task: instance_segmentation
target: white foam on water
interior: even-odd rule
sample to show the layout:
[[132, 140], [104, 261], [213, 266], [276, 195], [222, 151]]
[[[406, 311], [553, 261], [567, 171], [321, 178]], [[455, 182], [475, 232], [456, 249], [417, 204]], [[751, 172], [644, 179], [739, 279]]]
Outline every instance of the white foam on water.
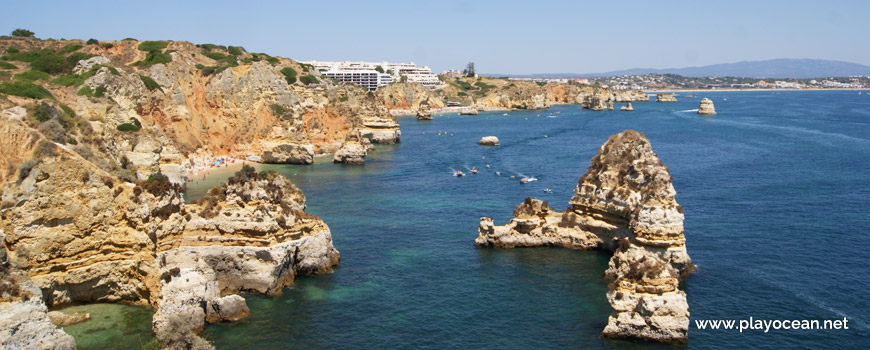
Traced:
[[829, 306], [823, 302], [803, 292], [797, 291], [793, 288], [789, 287], [782, 283], [772, 276], [767, 276], [755, 269], [747, 268], [742, 268], [752, 275], [786, 292], [791, 294], [801, 300], [822, 310], [830, 312], [853, 322], [856, 327], [863, 330], [870, 330], [870, 326], [862, 320], [848, 315], [844, 312]]

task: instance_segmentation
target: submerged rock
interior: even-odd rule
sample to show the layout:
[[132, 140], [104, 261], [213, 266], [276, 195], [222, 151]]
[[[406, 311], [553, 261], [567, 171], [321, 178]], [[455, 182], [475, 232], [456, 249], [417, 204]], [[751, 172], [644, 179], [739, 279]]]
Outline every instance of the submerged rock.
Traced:
[[52, 311], [47, 314], [53, 324], [60, 327], [83, 322], [91, 319], [91, 315], [88, 313], [75, 313], [71, 315], [68, 315], [58, 311]]
[[514, 210], [514, 217], [505, 225], [495, 226], [491, 218], [481, 218], [475, 245], [500, 247], [541, 246], [558, 246], [580, 249], [603, 249], [615, 252], [606, 275], [614, 280], [607, 295], [613, 310], [602, 336], [632, 338], [668, 342], [686, 342], [689, 323], [686, 296], [678, 287], [679, 279], [692, 269], [691, 261], [686, 251], [682, 209], [675, 201], [675, 192], [668, 169], [658, 158], [643, 134], [629, 130], [610, 137], [592, 160], [588, 171], [581, 177], [567, 210], [559, 212], [550, 209], [548, 203], [528, 198]]
[[499, 139], [495, 136], [486, 136], [481, 138], [478, 142], [479, 145], [491, 146], [495, 146], [499, 145]]
[[716, 113], [714, 105], [712, 101], [713, 100], [711, 100], [707, 98], [703, 98], [700, 103], [699, 105], [698, 114], [707, 115], [715, 115]]

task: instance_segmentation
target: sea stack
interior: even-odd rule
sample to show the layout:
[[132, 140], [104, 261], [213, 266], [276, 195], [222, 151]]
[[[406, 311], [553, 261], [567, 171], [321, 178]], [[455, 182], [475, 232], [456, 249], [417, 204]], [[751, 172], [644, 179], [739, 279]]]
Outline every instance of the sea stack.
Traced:
[[705, 115], [715, 115], [716, 113], [714, 105], [712, 101], [713, 100], [711, 100], [707, 98], [703, 98], [700, 103], [698, 111], [698, 114]]
[[515, 210], [513, 218], [506, 225], [494, 226], [492, 218], [481, 218], [478, 238], [474, 241], [477, 246], [513, 247], [526, 246], [559, 246], [578, 249], [600, 249], [614, 252], [605, 276], [614, 280], [609, 286], [607, 297], [613, 311], [601, 336], [617, 338], [629, 338], [674, 343], [686, 343], [689, 323], [689, 313], [685, 293], [678, 289], [680, 279], [690, 271], [693, 265], [686, 251], [682, 208], [675, 202], [675, 194], [668, 168], [658, 159], [644, 135], [632, 129], [610, 137], [592, 160], [588, 171], [580, 179], [567, 209], [561, 213], [549, 208], [549, 203], [527, 197]]
[[481, 138], [478, 142], [479, 145], [491, 146], [495, 146], [499, 145], [499, 139], [495, 136], [486, 136]]
[[430, 107], [428, 102], [424, 101], [419, 104], [416, 115], [417, 120], [431, 120], [433, 119], [431, 113]]
[[670, 93], [658, 93], [656, 96], [656, 101], [659, 102], [677, 102], [677, 100], [674, 94]]
[[359, 130], [355, 129], [349, 133], [344, 143], [335, 153], [333, 159], [333, 163], [358, 164], [364, 164], [366, 156], [368, 151], [374, 148], [368, 139], [361, 136]]
[[624, 106], [620, 107], [620, 110], [623, 111], [632, 111], [634, 110], [632, 105], [631, 102], [628, 102], [626, 106]]

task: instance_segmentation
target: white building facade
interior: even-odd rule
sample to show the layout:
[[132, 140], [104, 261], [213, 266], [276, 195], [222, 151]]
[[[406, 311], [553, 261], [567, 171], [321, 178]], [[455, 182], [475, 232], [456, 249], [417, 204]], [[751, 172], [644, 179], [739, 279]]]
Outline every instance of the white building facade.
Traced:
[[[429, 89], [434, 89], [439, 87], [443, 84], [436, 74], [432, 73], [430, 67], [417, 67], [414, 62], [402, 63], [351, 61], [332, 62], [319, 61], [300, 62], [312, 65], [324, 75], [348, 82], [359, 83], [355, 80], [362, 81], [369, 90], [374, 90], [378, 87], [386, 85], [394, 81], [398, 81], [404, 76], [408, 82], [418, 83]], [[376, 67], [381, 67], [384, 73], [376, 71]]]

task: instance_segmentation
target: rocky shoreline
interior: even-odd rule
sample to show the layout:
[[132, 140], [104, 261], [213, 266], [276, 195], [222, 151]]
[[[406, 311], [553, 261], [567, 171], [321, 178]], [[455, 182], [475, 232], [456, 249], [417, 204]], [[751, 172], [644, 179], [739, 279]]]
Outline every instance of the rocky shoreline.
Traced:
[[674, 199], [676, 193], [667, 167], [658, 159], [644, 135], [630, 129], [610, 137], [590, 163], [589, 169], [580, 179], [567, 209], [561, 213], [551, 209], [548, 202], [528, 198], [514, 210], [514, 217], [506, 225], [496, 226], [490, 217], [481, 218], [475, 245], [482, 247], [500, 247], [504, 248], [546, 246], [558, 246], [576, 249], [597, 249], [614, 252], [604, 276], [612, 280], [607, 296], [613, 310], [607, 325], [601, 334], [605, 337], [638, 339], [664, 342], [685, 343], [688, 337], [689, 315], [685, 293], [678, 288], [680, 279], [694, 269], [685, 247], [682, 209]]
[[[4, 290], [31, 290], [32, 297], [9, 303], [0, 302], [0, 307], [17, 309], [13, 313], [22, 319], [0, 321], [39, 325], [46, 336], [59, 332], [55, 341], [72, 346], [56, 345], [57, 348], [76, 348], [71, 338], [49, 323], [46, 306], [58, 306], [76, 302], [118, 302], [153, 306], [157, 309], [152, 326], [159, 340], [170, 348], [210, 348], [209, 343], [195, 335], [208, 322], [235, 321], [247, 317], [249, 311], [240, 292], [247, 291], [273, 295], [292, 282], [296, 276], [330, 272], [339, 259], [339, 254], [333, 247], [329, 228], [322, 220], [305, 212], [305, 198], [301, 191], [282, 176], [273, 172], [255, 172], [252, 167], [245, 167], [225, 184], [214, 188], [200, 201], [185, 203], [181, 197], [181, 188], [163, 177], [137, 184], [127, 183], [101, 170], [73, 152], [48, 142], [40, 145], [42, 154], [32, 169], [16, 174], [19, 180], [5, 185], [2, 198], [3, 262], [12, 268], [28, 272]], [[27, 347], [44, 340], [31, 336], [0, 337], [0, 344]]]

